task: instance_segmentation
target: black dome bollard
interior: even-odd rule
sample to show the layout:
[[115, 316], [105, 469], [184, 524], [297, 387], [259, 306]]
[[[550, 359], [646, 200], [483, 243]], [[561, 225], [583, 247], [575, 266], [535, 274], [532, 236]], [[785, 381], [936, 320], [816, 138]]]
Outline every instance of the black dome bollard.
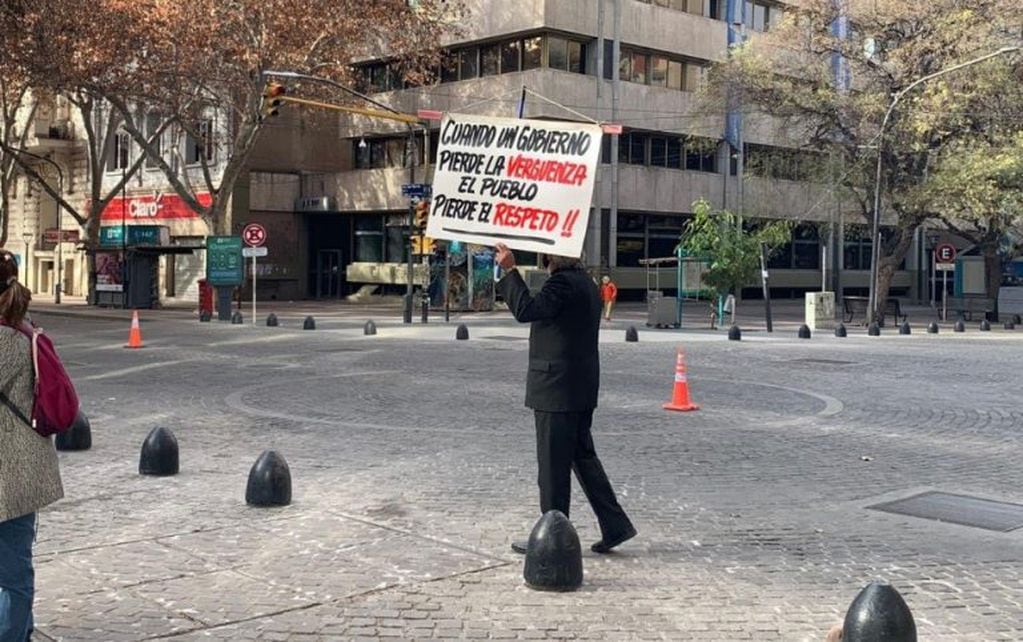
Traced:
[[583, 571], [580, 542], [577, 533], [568, 518], [558, 510], [550, 510], [541, 517], [531, 531], [528, 543], [523, 574], [526, 584], [530, 587], [538, 590], [557, 591], [573, 591], [581, 586], [583, 579]]
[[369, 336], [376, 335], [377, 331], [375, 323], [371, 320], [368, 320], [364, 326], [364, 335]]
[[638, 342], [638, 331], [634, 326], [630, 326], [626, 331], [625, 336], [625, 342]]
[[277, 317], [274, 313], [268, 315], [266, 322], [266, 327], [279, 327], [279, 321]]
[[467, 327], [465, 324], [461, 324], [457, 327], [456, 334], [456, 340], [469, 340], [469, 332]]
[[868, 327], [868, 336], [880, 336], [881, 332], [880, 331], [880, 326], [876, 323], [871, 323]]
[[904, 321], [899, 328], [899, 335], [911, 335], [911, 327], [908, 322], [909, 321]]
[[799, 327], [798, 332], [798, 338], [803, 339], [811, 339], [811, 329], [806, 325], [804, 324]]
[[965, 322], [961, 319], [955, 323], [954, 328], [954, 332], [959, 333], [965, 332]]
[[292, 488], [290, 470], [284, 457], [274, 450], [266, 450], [259, 457], [250, 470], [247, 483], [245, 499], [247, 504], [255, 506], [285, 506], [291, 503]]
[[57, 434], [55, 438], [55, 445], [57, 450], [62, 451], [74, 451], [87, 450], [91, 448], [91, 426], [88, 419], [80, 409], [70, 429], [63, 433]]
[[843, 323], [839, 323], [836, 327], [834, 331], [835, 337], [842, 338], [847, 338], [847, 330]]
[[231, 324], [236, 325], [243, 323], [243, 317], [240, 311], [235, 311], [231, 317]]
[[931, 334], [938, 334], [939, 332], [939, 325], [935, 322], [931, 322], [928, 326], [927, 332]]
[[212, 313], [207, 310], [201, 310], [199, 317], [199, 322], [211, 322], [212, 318]]
[[728, 334], [728, 339], [732, 341], [741, 341], [742, 334], [739, 325], [734, 325], [730, 327]]
[[313, 316], [307, 316], [304, 321], [303, 326], [303, 330], [316, 330], [316, 325]]
[[165, 476], [174, 475], [179, 472], [179, 454], [178, 443], [175, 436], [169, 429], [162, 427], [157, 427], [150, 432], [142, 446], [139, 467], [139, 473], [145, 475]]
[[847, 611], [843, 625], [843, 642], [917, 642], [917, 634], [914, 620], [909, 608], [899, 593], [886, 582], [872, 582], [860, 592]]
[[1015, 325], [1012, 320], [1004, 322], [1003, 326], [1005, 330], [1013, 330], [1015, 329]]
[[985, 319], [980, 322], [980, 323], [979, 327], [980, 331], [990, 331], [991, 327], [989, 321]]

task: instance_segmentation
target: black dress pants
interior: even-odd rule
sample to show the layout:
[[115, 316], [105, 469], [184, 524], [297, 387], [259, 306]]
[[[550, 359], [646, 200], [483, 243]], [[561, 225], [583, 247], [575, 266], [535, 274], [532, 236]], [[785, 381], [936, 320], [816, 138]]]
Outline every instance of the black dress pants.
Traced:
[[571, 496], [571, 474], [573, 470], [596, 516], [603, 538], [610, 539], [627, 531], [632, 525], [617, 499], [595, 450], [591, 433], [593, 410], [579, 412], [554, 412], [534, 411], [537, 438], [538, 480], [542, 514], [554, 508], [569, 516]]

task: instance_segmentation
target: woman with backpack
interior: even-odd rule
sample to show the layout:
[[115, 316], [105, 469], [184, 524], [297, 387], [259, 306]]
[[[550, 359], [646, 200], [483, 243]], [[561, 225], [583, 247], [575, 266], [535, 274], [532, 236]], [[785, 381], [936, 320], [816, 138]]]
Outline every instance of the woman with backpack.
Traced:
[[62, 498], [63, 494], [56, 451], [50, 438], [42, 436], [21, 418], [32, 414], [34, 403], [34, 371], [31, 340], [19, 329], [24, 324], [31, 298], [31, 292], [17, 281], [18, 269], [16, 259], [11, 253], [0, 250], [0, 531], [0, 642], [22, 642], [28, 640], [33, 628], [34, 573], [32, 563], [32, 548], [36, 526], [36, 511]]

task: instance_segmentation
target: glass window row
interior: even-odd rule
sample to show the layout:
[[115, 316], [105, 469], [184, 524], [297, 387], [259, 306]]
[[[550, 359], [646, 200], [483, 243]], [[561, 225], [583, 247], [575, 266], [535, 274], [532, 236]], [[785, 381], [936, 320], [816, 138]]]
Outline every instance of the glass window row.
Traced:
[[[582, 74], [586, 73], [586, 44], [582, 41], [553, 34], [543, 34], [529, 37], [510, 39], [482, 45], [458, 48], [447, 51], [434, 75], [439, 82], [445, 83], [529, 70], [543, 67]], [[362, 66], [359, 70], [364, 90], [378, 92], [403, 89], [416, 85], [407, 81], [400, 64], [394, 62], [382, 62]]]
[[[619, 136], [618, 159], [620, 163], [718, 173], [717, 152], [719, 142], [713, 139], [691, 136], [675, 136], [628, 131]], [[604, 135], [602, 151], [602, 162], [608, 165], [611, 161], [610, 136]]]

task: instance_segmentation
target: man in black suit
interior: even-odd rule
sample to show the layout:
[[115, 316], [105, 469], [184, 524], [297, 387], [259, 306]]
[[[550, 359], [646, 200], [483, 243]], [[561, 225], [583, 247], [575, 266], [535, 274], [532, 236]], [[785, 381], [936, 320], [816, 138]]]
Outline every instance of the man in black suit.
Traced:
[[[598, 336], [602, 305], [597, 288], [578, 259], [550, 255], [544, 258], [550, 275], [540, 292], [534, 298], [516, 268], [514, 255], [504, 244], [497, 244], [495, 260], [507, 273], [497, 284], [497, 289], [518, 322], [531, 322], [525, 406], [534, 409], [537, 441], [541, 514], [554, 508], [569, 516], [571, 476], [573, 470], [597, 517], [602, 537], [590, 547], [597, 553], [605, 553], [636, 535], [636, 531], [618, 501], [595, 450], [591, 433], [592, 415], [597, 403], [599, 384]], [[519, 553], [526, 553], [525, 542], [513, 542], [512, 549]]]

